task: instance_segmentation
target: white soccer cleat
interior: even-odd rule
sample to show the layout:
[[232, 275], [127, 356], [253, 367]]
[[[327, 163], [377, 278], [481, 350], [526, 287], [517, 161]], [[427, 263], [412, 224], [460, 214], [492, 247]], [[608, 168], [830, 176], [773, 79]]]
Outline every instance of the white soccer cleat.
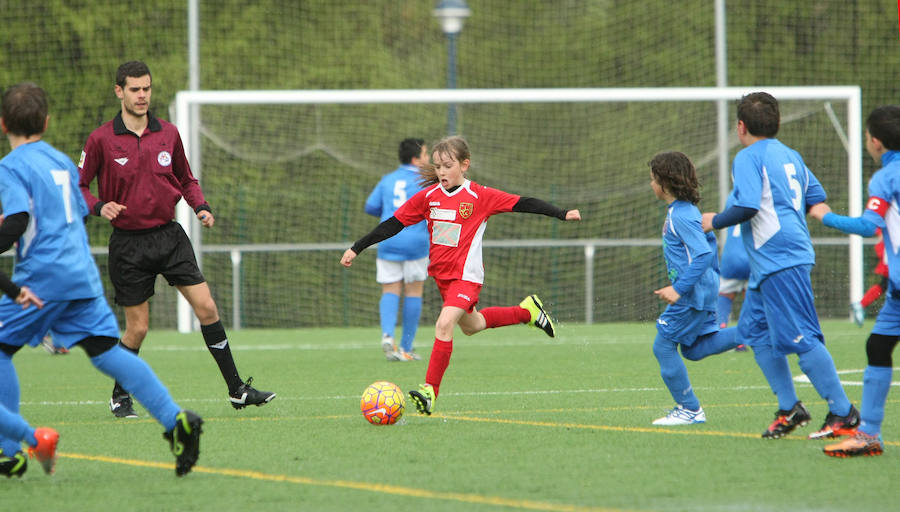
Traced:
[[666, 416], [657, 419], [653, 421], [652, 425], [661, 425], [665, 426], [682, 425], [697, 424], [706, 422], [706, 417], [702, 407], [698, 411], [693, 411], [686, 409], [680, 404], [668, 412]]
[[390, 361], [401, 361], [402, 357], [398, 351], [393, 337], [389, 335], [385, 334], [382, 339], [381, 343], [383, 351], [387, 360]]

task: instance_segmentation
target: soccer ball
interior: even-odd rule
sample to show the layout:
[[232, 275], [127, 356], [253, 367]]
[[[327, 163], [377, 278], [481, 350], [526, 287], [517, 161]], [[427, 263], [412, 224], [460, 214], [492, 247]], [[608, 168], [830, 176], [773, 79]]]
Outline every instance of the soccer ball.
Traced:
[[377, 425], [391, 425], [402, 417], [405, 406], [404, 392], [396, 385], [385, 381], [378, 381], [368, 386], [362, 394], [360, 405], [363, 416], [371, 423]]

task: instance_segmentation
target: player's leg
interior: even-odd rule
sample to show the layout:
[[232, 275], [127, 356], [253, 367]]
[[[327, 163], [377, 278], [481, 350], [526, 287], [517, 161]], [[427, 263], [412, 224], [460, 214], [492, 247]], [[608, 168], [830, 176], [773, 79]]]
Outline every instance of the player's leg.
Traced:
[[381, 336], [380, 343], [385, 356], [388, 361], [398, 361], [402, 360], [396, 343], [394, 333], [396, 328], [402, 288], [403, 272], [403, 262], [376, 258], [376, 282], [382, 285], [382, 294], [379, 301], [379, 316], [381, 328]]
[[420, 320], [422, 308], [422, 299], [424, 287], [424, 282], [427, 276], [428, 257], [423, 259], [403, 262], [404, 273], [403, 294], [403, 312], [402, 316], [403, 332], [400, 347], [401, 354], [408, 360], [415, 360], [420, 358], [413, 352], [413, 344]]
[[674, 340], [695, 341], [699, 333], [716, 328], [714, 314], [675, 304], [668, 306], [657, 321], [657, 334], [652, 347], [653, 353], [659, 364], [661, 377], [677, 406], [666, 415], [653, 421], [654, 425], [685, 425], [705, 422], [705, 415], [693, 390], [686, 367], [678, 350], [679, 342]]
[[736, 348], [739, 344], [736, 327], [730, 327], [705, 334], [697, 338], [691, 346], [681, 345], [681, 354], [687, 359], [693, 361], [699, 361], [709, 356], [719, 354]]
[[[12, 414], [19, 414], [20, 388], [17, 374], [11, 359], [14, 353], [19, 350], [21, 346], [14, 346], [0, 343], [0, 405]], [[0, 433], [0, 457], [7, 461], [3, 466], [10, 465], [10, 471], [16, 465], [16, 471], [25, 471], [17, 464], [10, 463], [21, 450], [21, 437]], [[6, 476], [10, 476], [10, 472], [6, 472]]]

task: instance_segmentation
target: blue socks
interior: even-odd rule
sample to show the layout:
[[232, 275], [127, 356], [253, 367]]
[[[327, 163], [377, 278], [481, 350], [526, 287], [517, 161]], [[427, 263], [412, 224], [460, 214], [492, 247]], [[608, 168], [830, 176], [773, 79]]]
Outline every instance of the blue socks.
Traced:
[[413, 343], [420, 319], [422, 308], [422, 297], [414, 297], [406, 296], [404, 299], [402, 320], [403, 318], [403, 331], [401, 347], [404, 352], [411, 352], [413, 348]]
[[399, 295], [391, 293], [383, 293], [380, 300], [379, 305], [381, 329], [383, 334], [387, 334], [393, 337], [395, 328], [397, 321], [399, 302]]
[[850, 412], [851, 404], [841, 384], [831, 355], [823, 344], [817, 344], [813, 349], [798, 355], [800, 368], [807, 376], [818, 393], [828, 404], [830, 412], [839, 416], [846, 416]]
[[768, 344], [752, 346], [755, 359], [766, 379], [777, 398], [780, 410], [789, 411], [799, 400], [795, 390], [787, 357], [775, 353]]
[[175, 417], [180, 410], [171, 397], [168, 391], [148, 365], [141, 358], [117, 345], [109, 350], [90, 359], [95, 367], [105, 374], [112, 377], [121, 384], [124, 389], [132, 394], [164, 427], [167, 432], [174, 427], [176, 422]]
[[864, 371], [861, 407], [861, 421], [859, 430], [869, 435], [879, 435], [884, 415], [886, 398], [890, 390], [892, 377], [892, 367], [868, 366]]
[[653, 352], [659, 363], [661, 376], [675, 402], [690, 410], [695, 411], [700, 408], [700, 403], [693, 391], [684, 362], [678, 352], [678, 344], [668, 340], [657, 334], [653, 344]]
[[22, 417], [18, 414], [19, 410], [20, 390], [16, 371], [10, 357], [4, 352], [0, 350], [0, 407], [0, 446], [3, 455], [11, 456], [21, 449], [21, 443], [23, 439], [31, 445], [35, 445], [34, 431]]
[[717, 322], [720, 327], [727, 324], [730, 315], [732, 311], [733, 300], [726, 296], [719, 294], [717, 304]]

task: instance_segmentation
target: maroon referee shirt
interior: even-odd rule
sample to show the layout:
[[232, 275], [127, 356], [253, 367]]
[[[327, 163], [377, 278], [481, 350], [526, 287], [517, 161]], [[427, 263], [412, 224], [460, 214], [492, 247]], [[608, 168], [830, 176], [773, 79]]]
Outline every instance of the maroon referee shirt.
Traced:
[[[114, 201], [127, 207], [111, 224], [118, 229], [133, 230], [153, 228], [171, 222], [175, 216], [175, 206], [182, 196], [193, 209], [206, 205], [202, 191], [196, 178], [192, 175], [177, 128], [172, 124], [148, 114], [148, 126], [140, 137], [125, 127], [120, 111], [115, 118], [99, 127], [90, 134], [80, 158], [80, 188], [91, 213], [98, 216], [104, 202]], [[97, 176], [99, 199], [90, 192], [90, 183]]]

